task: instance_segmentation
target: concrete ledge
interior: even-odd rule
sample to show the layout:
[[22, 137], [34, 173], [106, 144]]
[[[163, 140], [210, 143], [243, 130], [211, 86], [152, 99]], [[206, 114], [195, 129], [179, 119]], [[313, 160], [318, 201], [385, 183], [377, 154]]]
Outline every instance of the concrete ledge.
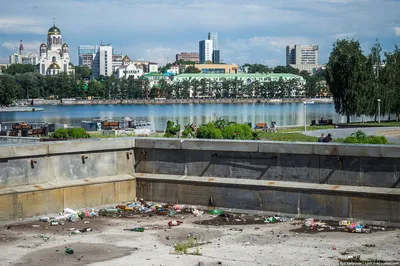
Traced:
[[164, 138], [136, 138], [135, 141], [135, 147], [138, 148], [145, 148], [164, 149], [181, 149], [181, 142], [184, 141], [180, 139]]
[[266, 153], [290, 154], [313, 154], [313, 144], [311, 143], [304, 143], [300, 142], [298, 143], [294, 143], [274, 142], [259, 142], [259, 152]]
[[13, 144], [1, 145], [0, 148], [0, 159], [6, 159], [18, 157], [18, 158], [23, 157], [33, 157], [46, 156], [48, 153], [49, 148], [49, 144], [45, 143], [36, 143], [34, 144]]
[[210, 140], [193, 139], [189, 140], [183, 140], [182, 145], [182, 149], [187, 150], [201, 150], [224, 151], [233, 151], [240, 152], [238, 151], [247, 152], [258, 152], [258, 145], [259, 145], [257, 141], [243, 141], [221, 140]]
[[400, 222], [400, 189], [364, 187], [336, 186], [320, 184], [309, 184], [293, 182], [250, 180], [205, 177], [149, 175], [139, 174], [137, 178], [137, 196], [145, 198], [150, 201], [167, 202], [171, 203], [209, 206], [210, 202], [216, 207], [242, 209], [257, 211], [266, 211], [277, 214], [286, 213], [298, 216], [314, 217], [316, 216], [324, 218], [337, 217], [395, 223]]
[[134, 146], [134, 139], [128, 138], [122, 138], [118, 139], [92, 139], [75, 141], [59, 142], [53, 142], [49, 143], [49, 155], [54, 154], [76, 153], [77, 152], [87, 153], [95, 151], [117, 150], [124, 149], [132, 149]]
[[53, 213], [57, 213], [68, 207], [73, 209], [93, 207], [120, 203], [133, 200], [136, 196], [136, 181], [134, 177], [130, 175], [117, 175], [119, 176], [103, 177], [89, 180], [39, 184], [34, 186], [23, 186], [10, 189], [0, 189], [0, 221], [6, 221], [38, 216]]
[[0, 189], [0, 195], [6, 195], [25, 192], [34, 192], [53, 189], [71, 187], [91, 185], [98, 184], [110, 183], [118, 181], [122, 181], [135, 180], [135, 176], [131, 174], [120, 174], [122, 175], [109, 176], [99, 177], [82, 180], [63, 181], [42, 183], [34, 185], [19, 186], [15, 187], [5, 188]]
[[400, 189], [394, 188], [370, 187], [335, 185], [322, 184], [281, 181], [271, 181], [247, 179], [229, 178], [207, 177], [185, 176], [150, 174], [133, 174], [137, 179], [156, 180], [164, 182], [177, 182], [200, 183], [211, 185], [216, 184], [223, 186], [237, 186], [242, 188], [247, 187], [257, 187], [261, 189], [276, 190], [283, 190], [300, 192], [300, 191], [325, 193], [342, 194], [358, 196], [371, 196], [394, 197], [396, 198], [400, 196]]

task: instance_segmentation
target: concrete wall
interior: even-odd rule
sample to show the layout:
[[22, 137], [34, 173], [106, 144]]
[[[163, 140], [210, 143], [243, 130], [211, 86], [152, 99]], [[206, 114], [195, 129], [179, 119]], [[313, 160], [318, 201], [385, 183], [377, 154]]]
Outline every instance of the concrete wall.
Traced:
[[147, 200], [198, 205], [208, 205], [211, 198], [215, 206], [258, 210], [316, 216], [343, 217], [400, 222], [400, 199], [399, 194], [400, 172], [400, 146], [326, 144], [322, 143], [292, 143], [253, 141], [243, 141], [131, 138], [122, 138], [12, 145], [0, 146], [0, 220], [28, 217], [61, 210], [65, 207], [89, 207], [131, 200], [137, 195]]
[[289, 181], [326, 184], [383, 187], [400, 187], [400, 147], [396, 146], [328, 144], [322, 143], [295, 143], [252, 141], [194, 140], [159, 139], [137, 138], [135, 142], [136, 173], [143, 173], [231, 178], [244, 179]]
[[134, 157], [133, 155], [134, 139], [126, 138], [122, 139], [100, 139], [79, 141], [53, 142], [19, 145], [5, 145], [0, 147], [0, 188], [37, 184], [49, 182], [58, 182], [85, 179], [102, 176], [111, 176], [123, 174], [133, 173]]

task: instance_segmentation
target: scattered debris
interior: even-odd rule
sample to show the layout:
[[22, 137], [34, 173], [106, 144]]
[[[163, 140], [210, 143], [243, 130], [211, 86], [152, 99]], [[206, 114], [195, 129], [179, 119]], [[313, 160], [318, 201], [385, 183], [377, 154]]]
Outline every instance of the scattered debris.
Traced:
[[66, 248], [65, 252], [67, 253], [65, 254], [74, 254], [74, 250], [71, 248]]
[[181, 224], [182, 223], [184, 222], [177, 220], [171, 220], [173, 221], [169, 221], [168, 224], [170, 226], [177, 226]]
[[[333, 221], [316, 221], [312, 218], [308, 218], [303, 222], [303, 226], [299, 228], [290, 231], [297, 232], [309, 233], [326, 232], [340, 232], [363, 233], [371, 233], [374, 231], [378, 231], [393, 230], [393, 228], [388, 229], [384, 227], [370, 226], [367, 225], [362, 222], [354, 222], [347, 220], [343, 220], [338, 223]], [[298, 223], [291, 223], [291, 225], [295, 225]]]
[[124, 231], [129, 231], [140, 232], [144, 232], [145, 228], [144, 230], [144, 227], [140, 226], [135, 226], [137, 227], [134, 227], [130, 229], [124, 229]]

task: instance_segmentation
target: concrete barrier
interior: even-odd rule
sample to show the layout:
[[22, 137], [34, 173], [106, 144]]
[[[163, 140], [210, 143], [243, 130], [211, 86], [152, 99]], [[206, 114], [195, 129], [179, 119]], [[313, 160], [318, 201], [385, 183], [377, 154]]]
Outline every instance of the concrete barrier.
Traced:
[[[400, 207], [398, 193], [400, 185], [400, 147], [391, 145], [358, 145], [311, 143], [292, 143], [256, 141], [205, 140], [145, 138], [122, 138], [118, 139], [92, 139], [79, 141], [51, 142], [32, 144], [4, 145], [0, 149], [0, 220], [22, 218], [60, 210], [64, 207], [90, 207], [133, 199], [135, 195], [132, 188], [137, 186], [138, 195], [149, 200], [176, 203], [207, 205], [210, 198], [220, 207], [241, 208], [307, 215], [319, 215], [329, 217], [345, 217], [399, 222]], [[134, 174], [128, 182], [124, 177]], [[118, 184], [129, 189], [117, 188]]]
[[221, 177], [247, 179], [291, 181], [343, 185], [389, 187], [400, 187], [400, 147], [392, 145], [360, 145], [313, 143], [296, 143], [252, 141], [204, 140], [148, 139], [135, 139], [135, 169], [137, 173], [146, 173], [197, 176]]

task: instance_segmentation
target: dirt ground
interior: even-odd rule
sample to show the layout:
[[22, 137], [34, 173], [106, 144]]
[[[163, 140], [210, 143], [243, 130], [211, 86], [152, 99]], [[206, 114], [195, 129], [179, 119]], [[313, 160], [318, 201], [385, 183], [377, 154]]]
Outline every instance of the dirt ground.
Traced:
[[377, 134], [387, 136], [396, 138], [400, 138], [400, 130], [398, 129], [394, 130], [388, 130], [378, 131]]
[[[200, 261], [204, 266], [215, 265], [339, 265], [339, 260], [359, 255], [361, 260], [400, 261], [400, 230], [393, 228], [376, 229], [371, 234], [342, 232], [335, 230], [310, 230], [305, 228], [302, 221], [289, 219], [284, 222], [266, 224], [261, 216], [253, 215], [235, 215], [213, 216], [204, 213], [201, 217], [195, 217], [191, 214], [178, 214], [173, 217], [136, 215], [129, 218], [96, 217], [73, 223], [67, 222], [63, 225], [52, 226], [42, 222], [32, 222], [2, 227], [0, 233], [0, 265], [41, 265], [45, 266], [56, 265], [166, 265], [199, 265]], [[174, 244], [188, 245], [187, 254], [177, 253]], [[124, 231], [135, 226], [144, 226], [145, 232]], [[169, 227], [167, 222], [174, 219], [184, 222], [178, 226]], [[75, 229], [91, 228], [92, 231], [73, 235]], [[73, 248], [74, 254], [66, 254], [66, 248]], [[192, 245], [194, 237], [198, 247]]]

